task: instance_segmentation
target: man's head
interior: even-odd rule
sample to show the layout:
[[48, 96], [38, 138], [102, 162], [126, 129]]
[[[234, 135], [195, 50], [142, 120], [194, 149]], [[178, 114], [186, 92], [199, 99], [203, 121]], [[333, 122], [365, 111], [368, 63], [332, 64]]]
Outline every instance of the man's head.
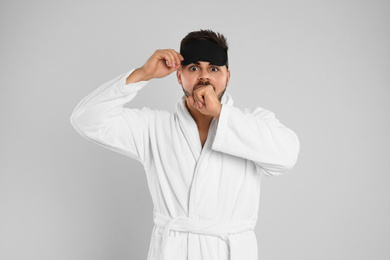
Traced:
[[224, 93], [230, 78], [230, 72], [228, 69], [228, 45], [225, 36], [219, 33], [216, 33], [210, 30], [202, 30], [191, 32], [181, 40], [180, 52], [184, 58], [182, 62], [182, 67], [177, 72], [178, 83], [181, 84], [184, 92], [188, 98], [196, 88], [203, 85], [212, 85], [220, 101]]
[[[207, 49], [207, 48], [213, 50], [218, 51], [218, 49], [222, 50], [226, 58], [226, 64], [226, 68], [228, 68], [228, 46], [226, 37], [222, 34], [214, 32], [210, 30], [199, 30], [201, 31], [196, 31], [188, 33], [182, 40], [180, 46], [180, 52], [186, 59], [186, 56], [182, 53], [186, 54], [186, 47], [190, 49], [189, 51], [195, 51], [200, 48]], [[201, 46], [196, 46], [196, 43], [201, 43], [201, 45]], [[195, 46], [192, 50], [190, 46], [195, 44]], [[205, 44], [202, 47], [202, 42], [207, 44], [204, 46]], [[197, 60], [200, 61], [209, 61], [207, 60]], [[209, 53], [204, 53], [205, 56]], [[202, 57], [205, 58], [211, 58], [211, 57]], [[212, 56], [212, 53], [208, 55]], [[217, 65], [216, 63], [212, 65]]]

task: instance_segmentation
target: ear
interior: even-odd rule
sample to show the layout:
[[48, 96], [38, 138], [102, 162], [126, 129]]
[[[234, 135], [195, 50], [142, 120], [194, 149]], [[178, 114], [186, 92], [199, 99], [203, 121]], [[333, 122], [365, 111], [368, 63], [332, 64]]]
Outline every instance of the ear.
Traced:
[[230, 79], [230, 70], [227, 70], [227, 81], [226, 86], [228, 86]]
[[177, 79], [179, 84], [182, 85], [181, 78], [181, 69], [179, 68], [176, 72]]

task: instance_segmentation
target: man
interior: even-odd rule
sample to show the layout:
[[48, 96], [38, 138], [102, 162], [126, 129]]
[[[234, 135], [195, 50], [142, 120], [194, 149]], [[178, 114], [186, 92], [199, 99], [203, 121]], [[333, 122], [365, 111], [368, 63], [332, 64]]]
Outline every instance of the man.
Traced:
[[[273, 176], [287, 172], [295, 165], [299, 150], [299, 141], [295, 133], [280, 123], [270, 111], [260, 108], [242, 110], [233, 106], [233, 98], [225, 91], [229, 83], [230, 73], [228, 66], [228, 47], [224, 36], [209, 30], [201, 30], [189, 33], [181, 42], [180, 53], [172, 49], [156, 51], [142, 67], [123, 74], [112, 80], [105, 83], [81, 101], [71, 116], [71, 123], [79, 133], [90, 140], [110, 149], [140, 161], [144, 166], [154, 206], [154, 225], [148, 256], [149, 260], [161, 259], [170, 260], [182, 259], [195, 260], [214, 260], [219, 259], [250, 260], [258, 259], [257, 241], [254, 230], [257, 221], [260, 190], [260, 180], [263, 175]], [[177, 103], [175, 113], [147, 108], [139, 109], [123, 108], [125, 104], [131, 101], [150, 79], [164, 77], [175, 71], [179, 82], [185, 94]]]

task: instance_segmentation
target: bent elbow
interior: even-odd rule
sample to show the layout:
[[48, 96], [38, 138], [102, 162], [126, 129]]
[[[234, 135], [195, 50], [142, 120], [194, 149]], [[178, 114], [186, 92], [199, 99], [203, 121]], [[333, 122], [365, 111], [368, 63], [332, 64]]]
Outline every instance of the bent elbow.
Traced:
[[79, 134], [87, 138], [91, 136], [96, 130], [94, 126], [88, 123], [88, 119], [87, 121], [86, 118], [83, 118], [82, 114], [80, 115], [74, 111], [70, 117], [70, 123]]
[[291, 170], [295, 165], [297, 162], [300, 149], [300, 143], [298, 138], [296, 134], [291, 130], [290, 129], [291, 135], [292, 133], [289, 144], [284, 150], [285, 151], [281, 153], [282, 155], [281, 161], [282, 163], [281, 165], [284, 170], [283, 172], [287, 172]]
[[79, 117], [78, 117], [76, 112], [73, 112], [71, 116], [70, 117], [70, 123], [74, 128], [75, 130], [81, 134], [82, 134], [83, 131], [82, 122], [80, 122]]
[[296, 162], [296, 160], [294, 161], [287, 161], [283, 163], [273, 164], [256, 164], [257, 167], [259, 172], [267, 176], [278, 176], [289, 172], [294, 166]]
[[272, 163], [259, 163], [255, 165], [257, 165], [259, 170], [266, 175], [271, 176], [276, 176], [284, 174], [289, 172], [295, 166], [297, 162], [300, 149], [300, 144], [298, 139], [294, 133], [295, 137], [295, 139], [291, 144], [291, 145], [288, 149], [284, 149], [284, 151], [279, 153], [278, 159], [276, 160]]

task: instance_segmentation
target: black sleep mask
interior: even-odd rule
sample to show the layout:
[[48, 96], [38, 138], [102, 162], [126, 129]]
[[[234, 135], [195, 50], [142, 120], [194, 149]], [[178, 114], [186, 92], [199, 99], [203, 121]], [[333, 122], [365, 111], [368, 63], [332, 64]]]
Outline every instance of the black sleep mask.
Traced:
[[200, 61], [204, 61], [208, 62], [213, 65], [220, 66], [227, 65], [227, 55], [223, 49], [217, 44], [213, 42], [206, 40], [199, 40], [192, 42], [187, 45], [182, 49], [181, 54], [185, 59], [181, 62], [182, 65], [186, 65]]

